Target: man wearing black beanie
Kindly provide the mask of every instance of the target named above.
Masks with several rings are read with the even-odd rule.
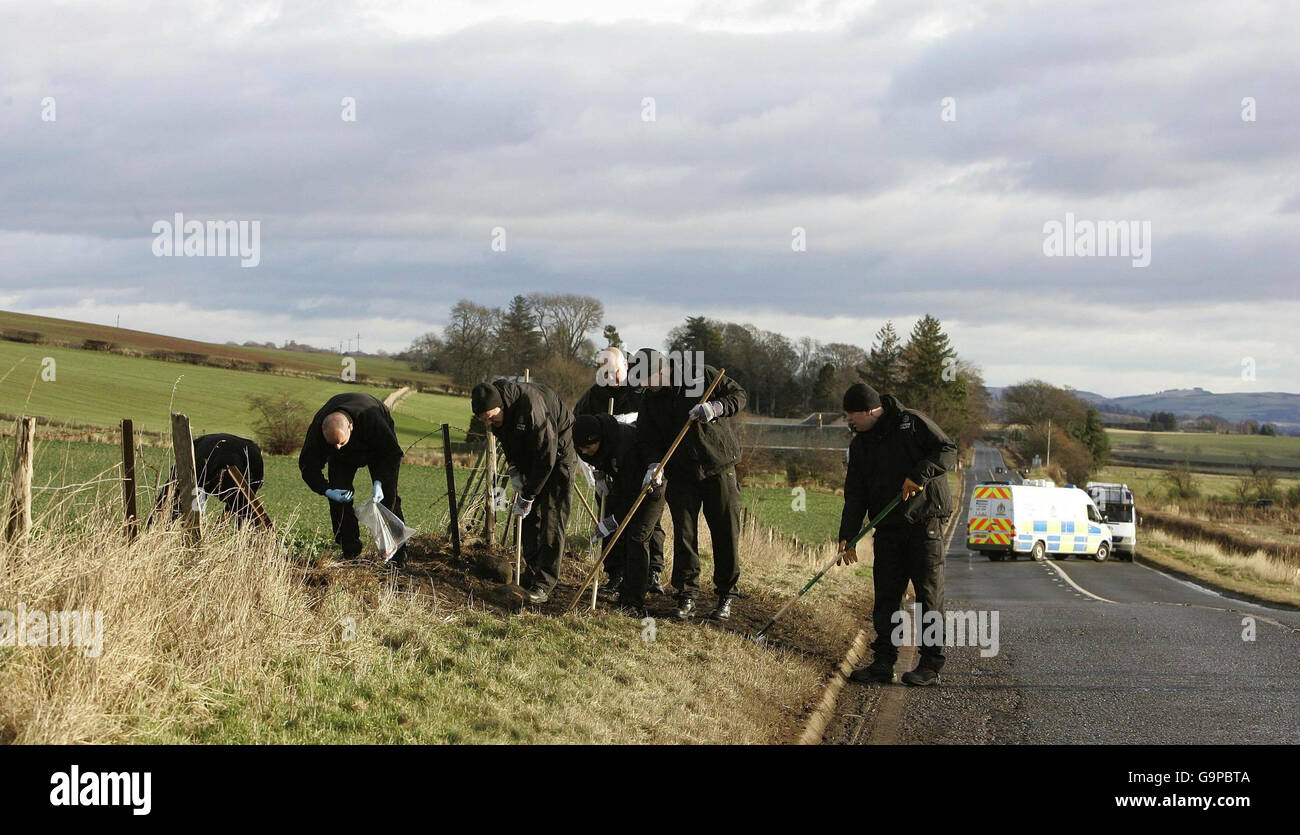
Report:
[[[634,426],[620,423],[611,414],[579,415],[575,420],[574,444],[580,457],[599,471],[608,487],[608,515],[599,525],[598,535],[607,540],[627,516],[643,489],[644,471],[658,462],[646,460],[637,438],[637,430]],[[651,572],[652,544],[665,501],[665,490],[660,486],[648,493],[627,525],[614,550],[622,552],[624,577],[620,585],[618,602],[631,616],[646,618],[645,597]]]
[[[937,683],[944,662],[942,628],[944,561],[942,529],[953,508],[945,473],[956,465],[957,446],[930,418],[917,411],[904,408],[892,394],[881,394],[862,382],[847,389],[842,404],[853,433],[844,490],[844,506],[839,534],[841,551],[869,518],[873,519],[901,492],[903,501],[875,529],[873,542],[874,624],[873,662],[852,674],[853,680],[866,683],[891,683],[899,649],[892,640],[895,613],[899,611],[910,580],[923,618],[930,610],[939,614],[940,632],[938,643],[923,642],[917,668],[902,675],[905,684],[921,686]],[[856,549],[849,549],[842,560],[845,564],[857,562]]]
[[[521,484],[511,512],[521,518],[524,559],[528,567],[520,581],[533,603],[544,603],[558,581],[571,503],[571,487],[577,464],[572,444],[573,415],[552,390],[540,383],[497,380],[476,385],[471,392],[471,406],[475,414],[493,433]]]

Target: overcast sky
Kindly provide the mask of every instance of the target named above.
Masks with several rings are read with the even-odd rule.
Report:
[[[515,294],[539,290],[596,294],[629,344],[656,344],[687,315],[704,314],[799,336],[867,345],[886,318],[904,332],[925,312],[942,318],[959,352],[998,386],[1034,377],[1114,396],[1196,385],[1216,391],[1300,391],[1300,10],[1288,2],[748,2],[375,2],[4,3],[0,33],[0,307],[211,340],[296,340],[326,346],[360,331],[363,349],[401,350],[419,333],[440,327],[460,297],[502,306]],[[180,212],[189,220],[260,220],[260,264],[245,269],[235,257],[155,257],[153,225]],[[1130,257],[1046,257],[1044,223],[1075,220],[1149,222],[1150,266],[1134,267]],[[806,230],[806,251],[792,250],[794,228]],[[505,252],[491,249],[495,227],[505,229]],[[1254,359],[1256,380],[1242,380],[1243,359]],[[355,121],[343,119],[344,98],[355,100]]]

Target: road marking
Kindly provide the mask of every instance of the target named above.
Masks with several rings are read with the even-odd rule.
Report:
[[[1118,605],[1118,602],[1102,597],[1091,592],[1081,586],[1077,583],[1061,568],[1054,562],[1044,562],[1044,565],[1055,572],[1078,591],[1091,598],[1099,601]]]

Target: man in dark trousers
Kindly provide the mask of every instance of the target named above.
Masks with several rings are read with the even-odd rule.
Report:
[[[493,433],[500,444],[519,487],[512,514],[521,517],[524,558],[528,568],[521,580],[532,603],[545,602],[558,581],[571,503],[572,482],[578,466],[572,444],[573,415],[552,390],[539,383],[498,380],[476,385],[471,392],[472,411]]]
[[[658,462],[646,460],[637,439],[637,429],[633,426],[619,423],[611,414],[578,415],[573,428],[574,444],[580,457],[602,474],[608,486],[607,516],[599,523],[597,535],[607,541],[626,517],[642,491],[645,470]],[[661,485],[647,494],[616,544],[624,553],[624,571],[618,601],[635,618],[646,618],[645,597],[649,582],[652,562],[651,546],[665,503],[664,489]]]
[[[943,526],[953,507],[945,473],[956,465],[957,445],[930,418],[917,411],[904,408],[892,394],[881,395],[864,383],[852,385],[843,397],[843,407],[854,436],[851,442],[839,538],[842,551],[869,518],[874,519],[900,492],[903,500],[873,531],[874,562],[873,662],[851,674],[856,682],[890,684],[899,651],[893,640],[895,613],[899,612],[910,580],[922,615],[916,628],[930,637],[921,627],[927,611],[939,614],[939,642],[923,641],[917,668],[902,675],[904,684],[923,686],[937,683],[944,662],[942,624],[944,569]],[[847,551],[842,561],[847,564],[858,560],[855,549]]]
[[[723,621],[731,616],[731,602],[738,592],[741,499],[735,469],[740,459],[740,444],[733,422],[748,400],[745,390],[728,377],[722,380],[706,403],[697,400],[719,375],[717,369],[705,364],[693,369],[680,362],[670,362],[660,352],[645,347],[635,354],[636,377],[647,381],[638,420],[638,438],[644,460],[651,462],[643,478],[649,484],[655,468],[687,420],[694,423],[666,467],[666,499],[674,526],[673,585],[677,591],[677,616],[684,619],[694,616],[700,568],[697,537],[700,511],[707,521],[713,545],[714,580],[717,602],[709,617]]]
[[[234,516],[240,527],[246,522],[260,525],[260,519],[227,472],[227,467],[233,467],[242,475],[250,493],[254,496],[264,483],[264,469],[260,449],[254,441],[231,434],[213,433],[200,436],[193,441],[198,488],[209,496],[215,496],[224,503],[226,513]],[[172,495],[172,519],[179,518],[182,512],[182,496]],[[173,490],[160,493],[153,513],[159,512],[168,495]],[[171,482],[176,483],[176,468],[172,467]]]
[[[621,349],[611,346],[601,352],[600,364],[597,370],[597,381],[578,401],[573,410],[575,418],[584,415],[610,414],[609,405],[613,403],[613,412],[619,423],[635,425],[638,416],[644,387],[628,384],[628,362]],[[650,572],[647,590],[656,594],[664,593],[661,577],[664,566],[664,544],[667,536],[660,522],[660,517],[656,517],[649,545],[650,552]],[[609,577],[606,587],[612,591],[618,591],[624,574],[625,558],[625,542],[621,539],[603,565]]]
[[[328,498],[334,540],[341,546],[344,560],[356,560],[362,549],[358,522],[353,509],[353,484],[356,471],[363,466],[368,468],[372,481],[380,483],[382,494],[381,504],[403,520],[402,503],[398,493],[398,477],[403,451],[398,441],[393,420],[386,406],[371,395],[360,393],[343,393],[330,398],[314,417],[306,435],[298,461],[303,480],[313,491]],[[405,562],[407,550],[404,544],[391,558],[389,565],[400,568]],[[328,466],[327,477],[321,472]]]

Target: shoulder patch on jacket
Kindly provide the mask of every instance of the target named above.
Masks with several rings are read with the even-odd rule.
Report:
[[[912,430],[912,416],[908,413],[904,412],[901,417],[899,428],[901,430]]]

